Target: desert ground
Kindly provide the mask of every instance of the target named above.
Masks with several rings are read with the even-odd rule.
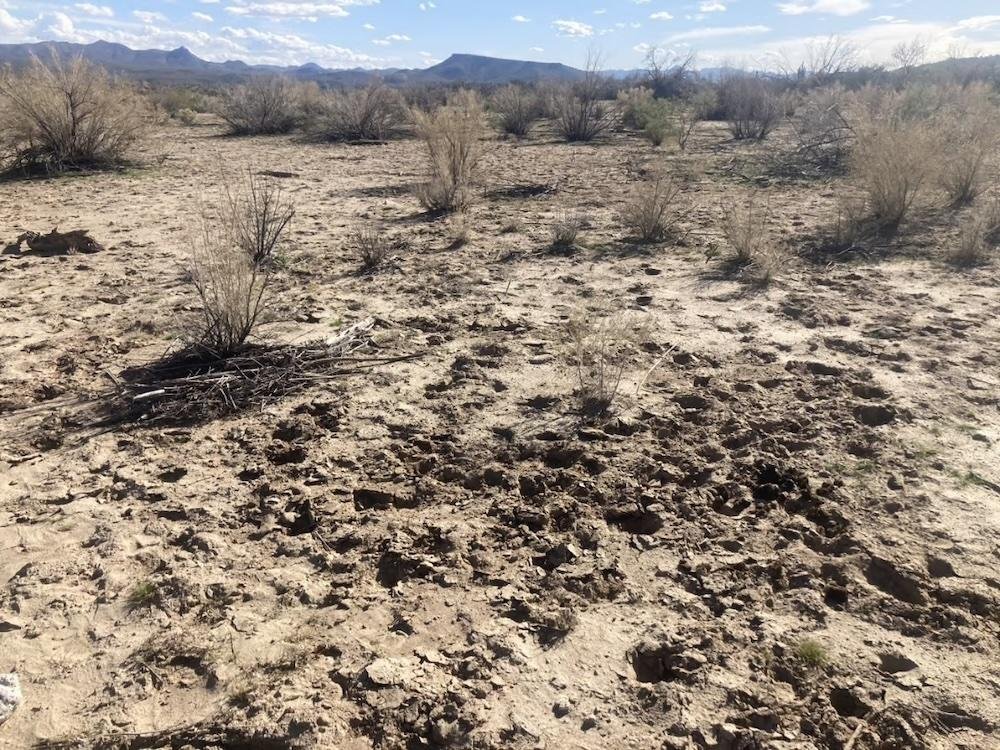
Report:
[[[0,243],[29,231],[87,229],[106,249],[95,254],[0,255],[0,670],[19,673],[25,702],[0,729],[0,747],[145,748],[659,748],[893,750],[1000,747],[1000,296],[997,264],[958,271],[943,260],[963,221],[961,212],[923,205],[895,237],[840,254],[819,254],[814,240],[851,184],[773,168],[782,133],[762,144],[734,143],[721,123],[704,123],[687,153],[655,148],[624,130],[587,146],[559,143],[542,129],[523,142],[490,135],[474,203],[463,220],[427,216],[412,193],[425,168],[415,139],[365,146],[308,144],[295,136],[232,138],[204,119],[194,127],[163,125],[146,149],[146,166],[128,171],[0,183]],[[95,430],[85,400],[110,388],[124,369],[163,356],[198,303],[187,277],[188,240],[199,202],[216,190],[226,169],[272,172],[298,210],[261,337],[282,342],[321,340],[366,317],[375,321],[368,354],[401,358],[226,417],[166,427],[125,424]],[[599,320],[611,310],[635,333],[612,410],[601,420],[579,416],[577,369],[566,327],[577,318]],[[767,199],[776,238],[794,252],[771,283],[753,284],[721,262],[720,201],[750,189]],[[631,186],[664,165],[683,180],[681,239],[647,246],[629,241],[616,218]],[[391,259],[363,273],[350,235],[375,221],[396,241]],[[587,217],[576,248],[551,252],[551,227],[567,214]]]

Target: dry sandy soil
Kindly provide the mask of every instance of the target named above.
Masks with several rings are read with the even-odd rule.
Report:
[[[943,261],[963,216],[930,205],[896,238],[862,252],[822,258],[809,249],[847,182],[782,176],[766,168],[776,145],[734,145],[721,124],[707,124],[689,155],[672,155],[619,132],[596,146],[490,140],[468,244],[454,248],[450,221],[422,215],[411,191],[423,168],[415,141],[360,147],[305,144],[293,138],[227,139],[213,125],[159,130],[145,170],[0,184],[0,241],[30,230],[87,228],[107,249],[95,255],[0,255],[0,669],[20,674],[25,702],[0,731],[0,747],[21,749],[56,739],[78,748],[693,748],[976,749],[1000,747],[1000,410],[1000,273],[996,266],[958,272]],[[158,428],[122,426],[94,435],[73,399],[107,390],[121,370],[167,352],[197,301],[185,276],[186,238],[201,196],[213,194],[221,166],[277,171],[299,210],[264,335],[279,342],[321,339],[357,319],[376,317],[374,352],[421,355],[219,420]],[[565,328],[573,315],[623,309],[638,335],[612,415],[594,423],[577,417],[576,370]],[[718,202],[752,186],[768,198],[778,233],[797,254],[774,283],[761,289],[723,270]],[[643,247],[627,241],[616,217],[629,189],[661,161],[684,173],[684,241]],[[379,272],[362,275],[349,233],[367,220],[382,222],[401,247]],[[576,253],[550,253],[550,227],[566,211],[589,217]]]

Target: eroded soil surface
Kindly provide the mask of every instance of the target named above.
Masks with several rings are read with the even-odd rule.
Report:
[[[666,154],[621,133],[596,146],[491,140],[465,246],[453,247],[453,223],[422,214],[410,188],[421,179],[421,151],[416,141],[362,147],[307,145],[290,138],[224,139],[213,126],[163,129],[151,150],[163,163],[133,172],[0,184],[0,241],[27,231],[86,228],[107,249],[94,255],[0,257],[0,670],[19,673],[26,702],[0,730],[0,747],[24,748],[44,739],[82,738],[78,747],[302,748],[810,748],[903,750],[1000,747],[1000,457],[1000,273],[996,266],[958,272],[942,261],[962,216],[927,206],[898,238],[862,252],[817,259],[809,244],[849,187],[843,179],[792,179],[764,169],[772,145],[734,146],[720,124],[708,124],[689,155]],[[197,303],[185,273],[188,237],[201,200],[213,196],[222,165],[274,171],[299,210],[264,335],[281,342],[320,339],[359,319],[375,317],[378,354],[422,356],[329,383],[263,408],[204,424],[81,431],[72,400],[106,390],[121,370],[162,356]],[[621,308],[644,334],[628,352],[621,392],[608,419],[581,420],[568,319]],[[766,289],[724,273],[718,202],[751,187],[767,197],[778,233],[799,254]],[[630,188],[662,162],[684,176],[683,241],[645,247],[628,242],[615,217]],[[400,246],[381,271],[363,274],[349,233],[367,221],[381,222]],[[560,215],[586,215],[580,249],[550,253],[550,227]],[[158,734],[112,745],[113,734]]]

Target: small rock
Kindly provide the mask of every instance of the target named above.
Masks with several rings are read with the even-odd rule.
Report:
[[[556,718],[562,718],[569,714],[571,709],[570,709],[569,705],[562,701],[558,701],[553,705],[552,709],[553,713]]]
[[[918,667],[918,664],[898,651],[880,653],[879,656],[882,670],[890,674],[910,671]]]
[[[599,726],[599,722],[596,716],[591,715],[584,718],[581,724],[582,731],[588,731],[596,728]]]
[[[23,698],[17,673],[8,673],[6,674],[0,674],[0,726],[9,718],[22,702]]]

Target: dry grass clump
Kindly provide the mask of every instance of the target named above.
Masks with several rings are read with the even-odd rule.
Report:
[[[564,250],[576,248],[578,237],[587,222],[585,217],[578,214],[563,214],[557,218],[551,229],[552,248]]]
[[[938,141],[944,145],[946,152],[942,158],[937,178],[938,184],[945,193],[952,207],[957,207],[973,202],[984,189],[986,161],[1000,143],[999,111],[991,102],[991,90],[984,84],[974,84],[954,93],[954,102],[945,108],[939,118],[941,132]]]
[[[1000,193],[987,204],[977,208],[962,226],[955,244],[950,248],[948,259],[952,264],[963,267],[982,265],[992,261],[997,252],[997,247],[1000,243]]]
[[[762,203],[756,194],[750,194],[744,201],[733,200],[722,203],[722,217],[721,226],[724,237],[734,251],[733,260],[740,265],[748,265],[759,259],[771,243],[770,212],[768,205]]]
[[[325,97],[321,105],[321,111],[317,119],[316,131],[319,136],[330,141],[359,142],[381,142],[398,135],[406,121],[406,108],[404,99],[399,92],[382,84],[374,84],[364,88],[336,92]]]
[[[677,126],[676,135],[679,147],[682,151],[686,151],[689,143],[700,123],[707,119],[710,114],[718,105],[716,93],[709,88],[695,93],[686,98],[677,116]]]
[[[353,242],[361,259],[362,267],[368,271],[382,265],[389,256],[393,248],[394,244],[386,234],[376,226],[368,225],[356,231],[353,235]]]
[[[581,415],[591,418],[601,417],[610,410],[620,390],[628,356],[633,349],[637,338],[642,337],[643,327],[623,313],[604,306],[597,310],[578,310],[570,318],[565,329],[575,364]]]
[[[429,179],[417,189],[417,196],[424,208],[434,212],[454,211],[466,207],[471,199],[471,188],[482,152],[480,141],[483,129],[483,108],[479,97],[472,91],[461,91],[449,98],[447,105],[430,112],[417,110],[413,112],[414,127],[427,148]]]
[[[799,153],[813,163],[831,170],[840,168],[846,162],[852,140],[853,130],[849,112],[850,98],[846,91],[839,84],[815,89],[807,93],[797,108],[793,123],[795,130]]]
[[[498,90],[490,99],[490,108],[494,115],[495,122],[500,132],[519,137],[526,136],[535,122],[540,118],[542,110],[540,99],[535,92],[522,86],[511,84]]]
[[[624,227],[632,233],[635,238],[642,242],[660,242],[672,235],[679,219],[677,200],[681,190],[680,185],[671,177],[659,176],[636,187],[630,199],[621,212],[620,219]]]
[[[218,114],[226,121],[231,135],[268,135],[289,133],[304,124],[311,112],[317,108],[318,89],[278,76],[252,78],[246,83],[234,87],[224,94]]]
[[[7,168],[55,171],[119,166],[127,162],[135,147],[143,138],[151,121],[151,107],[132,85],[113,78],[103,69],[79,57],[66,61],[54,56],[47,64],[34,57],[24,70],[17,72],[7,69],[0,71],[0,164]]]
[[[857,138],[850,157],[850,172],[866,193],[872,218],[879,230],[894,231],[902,222],[918,196],[934,176],[937,148],[933,129],[926,122],[919,121],[876,121],[865,123],[857,132]]]
[[[195,348],[215,357],[223,358],[237,353],[243,348],[259,321],[265,305],[265,298],[274,267],[274,257],[294,213],[293,207],[282,198],[279,187],[273,180],[259,177],[248,171],[237,186],[227,183],[215,208],[202,210],[197,232],[192,238],[191,277],[201,302],[202,324],[192,343]]]
[[[742,73],[728,76],[720,82],[718,92],[718,101],[733,137],[738,140],[763,140],[779,123],[784,114],[785,105],[782,97],[769,82],[757,76]]]

